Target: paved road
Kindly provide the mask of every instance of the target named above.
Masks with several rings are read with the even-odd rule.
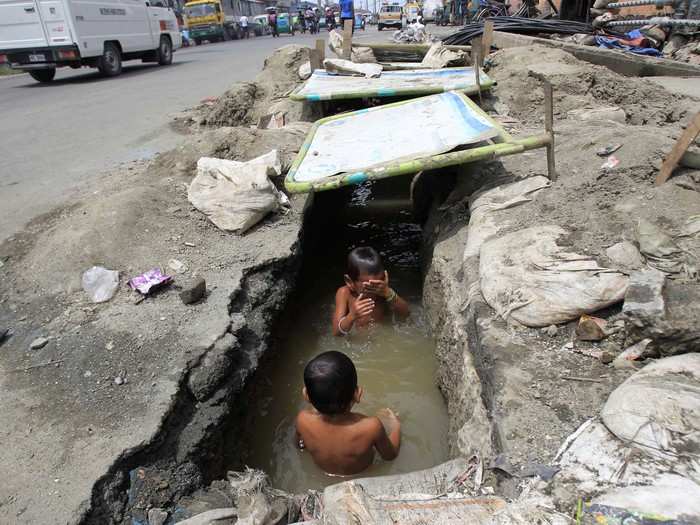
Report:
[[[0,78],[0,242],[20,230],[31,219],[50,210],[70,197],[71,193],[83,183],[115,163],[147,157],[176,145],[181,138],[169,129],[167,125],[173,113],[194,105],[206,97],[219,95],[235,81],[252,79],[261,68],[265,57],[278,47],[292,43],[312,44],[316,36],[307,35],[265,37],[185,48],[177,52],[172,66],[162,67],[126,61],[122,76],[103,80],[91,69],[78,70],[60,69],[53,84],[41,85],[27,75]],[[376,30],[368,30],[360,39],[376,37]]]

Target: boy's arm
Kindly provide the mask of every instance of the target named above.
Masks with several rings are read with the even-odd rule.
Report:
[[[407,302],[400,296],[394,291],[390,289],[394,295],[393,300],[391,296],[387,298],[387,302],[392,310],[396,313],[399,317],[404,318],[408,317],[410,313],[410,308]]]
[[[352,319],[348,320],[348,302],[344,287],[342,287],[337,290],[335,301],[335,309],[332,321],[332,332],[334,336],[340,336],[344,335],[339,328],[339,324],[345,332],[349,331],[351,329],[354,322]],[[341,325],[341,320],[343,321]]]
[[[374,444],[382,459],[390,461],[396,458],[399,454],[401,437],[400,430],[400,422],[391,410],[385,408],[380,414],[384,417],[374,417],[377,423],[376,436]]]

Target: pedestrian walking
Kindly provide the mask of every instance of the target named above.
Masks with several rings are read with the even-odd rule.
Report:
[[[275,37],[279,37],[277,26],[277,16],[276,12],[272,12],[268,15],[268,19],[269,25],[271,29],[273,38]]]
[[[239,22],[241,27],[242,33],[243,38],[249,38],[249,21],[247,16],[245,15],[244,15],[240,17]]]
[[[344,29],[345,21],[350,19],[352,22],[352,32],[354,35],[354,0],[340,0],[340,7],[341,11],[340,16],[340,26],[341,30]]]

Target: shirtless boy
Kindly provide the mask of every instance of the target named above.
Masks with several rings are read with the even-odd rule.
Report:
[[[382,322],[390,310],[403,319],[409,315],[409,307],[406,301],[397,294],[389,285],[389,276],[384,267],[380,256],[372,247],[358,247],[350,252],[348,256],[347,273],[344,277],[346,285],[337,290],[336,297],[336,305],[332,323],[333,334],[337,336],[348,335],[354,326],[362,327],[368,325],[372,321]]]
[[[351,410],[354,405],[360,402],[364,390],[357,385],[357,375],[355,367],[350,358],[341,352],[331,351],[320,354],[305,366],[303,396],[314,408],[301,411],[296,418],[296,438],[299,448],[309,452],[317,465],[327,473],[339,475],[352,475],[361,472],[372,464],[376,450],[384,460],[392,460],[397,457],[400,447],[400,423],[396,415],[389,409],[384,409],[381,414],[382,420],[378,417],[369,417]]]

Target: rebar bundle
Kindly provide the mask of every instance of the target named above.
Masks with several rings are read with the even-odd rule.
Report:
[[[673,6],[680,2],[678,0],[629,0],[631,1],[614,2],[607,4],[606,9],[617,9],[629,7],[643,6],[648,5],[653,5],[659,7],[669,6]]]
[[[618,20],[605,22],[603,26],[608,27],[635,26],[655,25],[666,26],[685,27],[700,26],[700,19],[696,20],[686,19],[677,19],[666,17],[650,17],[652,18],[642,19]]]
[[[590,24],[575,21],[551,19],[547,20],[509,16],[498,16],[489,18],[494,24],[494,30],[512,33],[527,34],[531,35],[536,34],[593,34],[594,30]],[[484,22],[476,22],[467,24],[457,31],[443,39],[444,44],[461,45],[467,45],[474,38],[483,35]]]

